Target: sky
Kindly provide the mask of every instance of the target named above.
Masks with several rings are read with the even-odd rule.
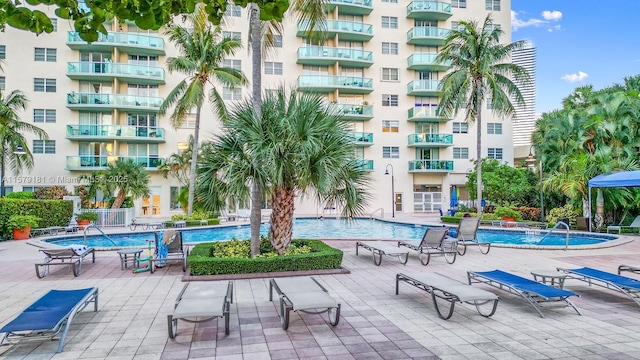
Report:
[[[637,24],[640,13],[640,0],[511,0],[512,17],[512,41],[523,40],[532,40],[537,50],[537,69],[536,80],[537,94],[536,113],[541,114],[561,107],[562,99],[572,93],[575,88],[591,84],[597,90],[623,81],[626,77],[640,74],[640,31]]]

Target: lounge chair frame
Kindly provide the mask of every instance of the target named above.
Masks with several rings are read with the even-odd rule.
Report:
[[[94,312],[98,312],[98,287],[73,290],[51,290],[45,294],[28,307],[0,330],[0,333],[6,333],[0,342],[0,346],[6,343],[16,343],[23,340],[51,340],[60,333],[60,336],[56,352],[62,352],[66,336],[70,326],[77,313],[84,309],[89,303],[94,303]],[[60,315],[56,325],[49,329],[42,329],[38,328],[30,329],[26,329],[18,324],[21,316],[25,315],[26,321],[32,323],[35,316],[29,317],[29,313],[33,312],[39,318],[46,317],[49,311],[54,313],[54,315]],[[61,308],[58,300],[54,296],[64,296],[73,292],[84,291],[87,293],[73,306],[67,309]],[[54,306],[49,309],[46,309],[45,299],[49,297],[54,297],[49,302]],[[18,331],[14,329],[16,326],[21,329]],[[19,321],[15,325],[14,321]]]
[[[341,304],[336,302],[328,293],[328,292],[314,277],[297,277],[292,280],[298,283],[302,282],[305,284],[292,291],[280,288],[286,284],[287,278],[271,279],[269,283],[269,301],[273,301],[273,291],[275,288],[280,300],[280,309],[281,325],[283,330],[287,330],[289,326],[290,316],[290,311],[298,311],[309,314],[321,314],[326,312],[328,315],[329,323],[333,326],[337,326],[340,319]],[[311,308],[298,307],[296,304],[297,300],[303,298],[315,298],[318,306]],[[315,288],[310,291],[309,288]],[[278,282],[281,283],[279,287]]]
[[[466,254],[467,246],[477,245],[482,254],[488,254],[492,244],[488,242],[480,242],[477,237],[477,233],[481,218],[462,217],[458,225],[456,233],[456,238],[458,253],[461,257]]]
[[[82,268],[82,264],[85,257],[92,254],[92,263],[95,263],[95,248],[89,247],[83,251],[77,251],[72,248],[48,249],[40,249],[39,251],[45,254],[45,258],[43,263],[36,263],[35,268],[36,274],[38,278],[44,278],[49,272],[49,267],[58,265],[67,266],[72,270],[74,276],[76,277],[80,275]]]
[[[396,295],[399,295],[399,284],[401,281],[427,292],[431,294],[435,309],[439,317],[445,321],[452,317],[456,302],[471,304],[475,306],[478,313],[484,317],[489,317],[493,315],[497,308],[499,297],[492,293],[457,281],[436,273],[408,274],[398,273],[396,276]],[[447,314],[443,314],[438,303],[438,299],[442,299],[449,303],[449,310]],[[489,312],[484,311],[481,306],[489,303],[493,303]]]
[[[639,274],[640,274],[640,265],[627,265],[623,264],[618,267],[618,275],[621,275],[621,272],[625,271],[634,273]]]
[[[189,252],[188,247],[184,245],[181,231],[176,230],[176,235],[178,239],[169,244],[168,248],[167,257],[160,257],[159,240],[158,232],[154,233],[155,239],[155,246],[154,257],[150,261],[154,263],[150,268],[151,273],[155,272],[155,267],[158,267],[157,263],[167,264],[173,262],[181,263],[183,272],[186,272],[187,268],[187,259]]]
[[[446,235],[447,237],[448,228],[439,228],[431,227],[426,229],[422,239],[420,243],[404,241],[398,241],[398,247],[406,247],[418,252],[421,263],[426,266],[430,263],[431,254],[442,255],[448,263],[451,264],[455,263],[457,252],[455,241],[445,241]]]
[[[392,257],[397,257],[401,264],[406,264],[408,260],[409,255],[409,251],[405,249],[401,249],[388,243],[381,241],[357,241],[356,244],[356,255],[360,254],[359,253],[359,248],[361,247],[370,251],[371,251],[374,264],[378,267],[381,263],[383,254],[384,255]]]
[[[169,338],[175,338],[178,328],[178,320],[179,320],[191,323],[195,323],[211,321],[220,317],[224,317],[225,325],[225,333],[227,336],[230,332],[230,306],[233,302],[233,281],[228,281],[226,292],[222,298],[222,304],[215,304],[216,297],[212,297],[210,293],[205,292],[200,296],[191,296],[187,299],[199,301],[211,302],[211,309],[215,309],[216,306],[222,306],[222,316],[218,315],[209,316],[210,311],[200,316],[188,317],[174,317],[175,313],[167,316],[168,326],[168,332]],[[174,306],[174,311],[180,303],[180,302],[184,300],[185,292],[191,283],[186,283],[176,299]]]
[[[635,279],[587,267],[575,269],[557,268],[557,270],[568,274],[568,278],[579,280],[588,283],[590,287],[592,285],[598,286],[624,294],[640,307],[640,280]],[[599,273],[600,277],[594,275]],[[592,273],[590,274],[584,272],[586,272]]]
[[[560,289],[509,273],[498,270],[488,272],[475,272],[469,271],[467,272],[469,284],[478,283],[489,285],[519,296],[526,300],[536,311],[541,318],[545,317],[541,310],[541,304],[548,302],[564,302],[576,311],[578,315],[582,315],[577,308],[568,298],[571,296],[579,296],[579,295],[567,290]],[[517,281],[509,282],[497,278],[494,274],[501,275],[505,275],[517,279]]]

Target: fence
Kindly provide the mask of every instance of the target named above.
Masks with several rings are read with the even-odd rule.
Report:
[[[130,225],[135,217],[135,208],[122,208],[120,209],[82,209],[82,212],[92,212],[98,214],[98,219],[95,224],[101,227],[119,227],[126,226]]]

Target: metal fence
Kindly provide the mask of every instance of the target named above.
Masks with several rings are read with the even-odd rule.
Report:
[[[82,209],[82,212],[92,212],[98,214],[98,219],[95,224],[101,227],[119,227],[126,226],[130,225],[135,217],[135,208],[122,208],[120,209]]]

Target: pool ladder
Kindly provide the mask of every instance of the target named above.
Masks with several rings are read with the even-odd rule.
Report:
[[[568,224],[564,222],[560,221],[559,221],[540,239],[539,243],[541,242],[555,230],[561,225],[565,227],[566,231],[566,239],[564,251],[568,249],[569,239],[569,231],[570,229]]]
[[[84,243],[86,247],[87,245],[87,230],[92,227],[96,229],[108,240],[115,246],[117,246],[113,240],[99,227],[93,222],[90,223],[90,224],[84,227],[83,231]]]

